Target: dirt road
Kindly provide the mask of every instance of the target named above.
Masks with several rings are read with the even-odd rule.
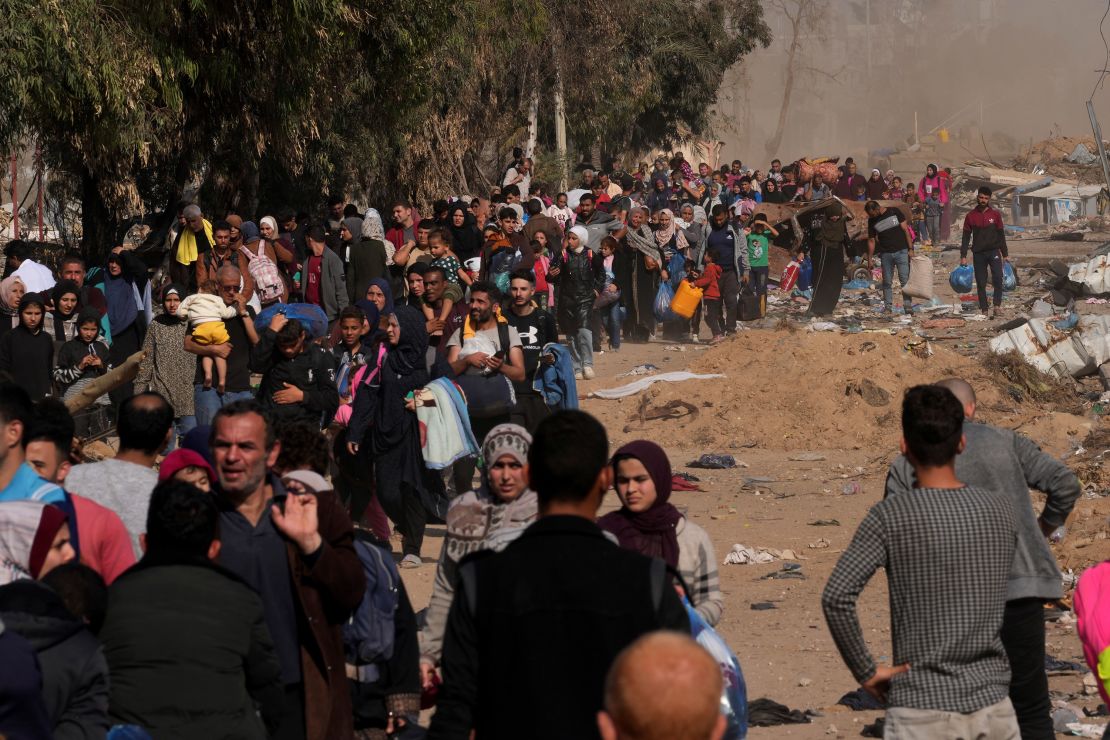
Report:
[[[741,659],[750,698],[768,697],[796,709],[813,709],[823,713],[810,724],[752,729],[751,737],[856,737],[880,712],[853,712],[835,702],[856,686],[832,644],[820,610],[820,593],[830,572],[869,507],[881,498],[886,469],[900,439],[897,412],[904,387],[956,374],[970,378],[980,391],[983,420],[1025,431],[1055,455],[1070,456],[1093,429],[1107,430],[1107,422],[1082,414],[1067,414],[1033,402],[1017,403],[994,385],[977,359],[998,322],[970,322],[957,329],[934,332],[926,354],[908,325],[878,319],[858,295],[845,294],[841,306],[860,316],[860,333],[812,333],[802,328],[746,332],[716,348],[654,342],[605,353],[596,359],[597,379],[580,383],[580,394],[624,384],[635,378],[617,376],[647,362],[664,371],[689,369],[724,373],[725,378],[654,387],[637,396],[617,401],[586,398],[581,406],[607,424],[612,447],[637,437],[653,439],[666,447],[675,468],[698,475],[703,492],[676,492],[671,501],[711,534],[719,564],[733,544],[793,550],[799,555],[801,578],[770,578],[783,564],[719,566],[726,606],[719,631]],[[1110,509],[1105,498],[1083,498],[1069,524],[1068,539],[1057,550],[1063,565],[1079,568],[1110,556],[1104,525]],[[864,632],[878,660],[890,660],[890,636],[885,578],[879,573],[859,600]],[[1049,622],[1048,652],[1056,658],[1083,663],[1073,620]],[[1083,694],[1081,673],[1051,678],[1053,695],[1094,710],[1098,697]],[[434,565],[403,572],[416,609],[427,605]],[[732,454],[740,466],[731,470],[692,470],[684,464],[707,452]],[[684,400],[698,411],[680,408],[675,417],[643,422],[642,408],[658,408],[672,400]],[[936,256],[938,295],[947,302],[953,298],[945,276],[958,255],[952,252]],[[887,394],[869,400],[845,387],[864,378]],[[441,544],[442,528],[432,527],[425,541],[424,557],[435,559]],[[1015,240],[1013,249],[1020,267],[1035,252]],[[783,302],[772,307],[773,317],[799,310]],[[1015,305],[1036,290],[1030,285],[1010,302]],[[615,494],[609,494],[607,509],[616,505]]]

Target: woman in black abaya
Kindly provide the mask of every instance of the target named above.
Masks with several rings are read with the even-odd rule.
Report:
[[[848,239],[843,207],[839,201],[835,201],[824,209],[824,219],[821,226],[815,231],[810,255],[813,267],[813,295],[809,310],[811,316],[829,316],[838,303],[843,283],[845,255],[845,245]]]

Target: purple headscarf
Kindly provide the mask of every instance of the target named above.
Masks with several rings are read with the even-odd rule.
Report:
[[[655,486],[657,499],[648,510],[638,513],[632,512],[625,507],[606,515],[598,520],[598,526],[616,536],[621,547],[638,552],[646,556],[662,558],[670,567],[677,569],[679,553],[676,526],[683,516],[669,501],[672,490],[672,469],[665,452],[655,443],[645,440],[637,440],[621,447],[611,459],[615,475],[619,462],[634,457],[644,465]]]

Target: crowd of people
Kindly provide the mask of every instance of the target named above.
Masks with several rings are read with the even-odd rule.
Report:
[[[889,172],[864,179],[849,159],[835,182],[796,182],[798,166],[694,168],[680,154],[634,171],[582,169],[580,187],[549,197],[522,153],[516,152],[494,193],[435,202],[425,216],[405,200],[391,205],[388,227],[379,212],[333,198],[316,218],[288,210],[253,221],[232,213],[210,221],[199,204],[183,203],[160,266],[119,247],[92,272],[79,254],[66,254],[52,270],[21,241],[8,244],[8,274],[0,288],[0,473],[0,662],[20,669],[0,671],[0,733],[10,737],[420,738],[419,710],[435,704],[429,738],[573,737],[698,739],[743,736],[744,725],[724,721],[721,665],[690,637],[692,623],[712,629],[724,609],[712,539],[670,503],[674,475],[666,452],[650,439],[631,442],[610,453],[605,428],[578,408],[577,381],[594,379],[594,354],[658,336],[696,342],[703,318],[714,343],[737,331],[740,295],[766,296],[770,245],[780,234],[759,204],[830,200],[800,249],[828,271],[815,277],[813,311],[832,311],[845,269],[843,200],[868,200],[868,261],[879,247],[885,285],[918,241],[945,240],[949,182],[932,164],[917,190]],[[961,381],[908,391],[903,408],[903,453],[888,478],[888,499],[874,507],[830,580],[823,601],[834,638],[857,681],[889,705],[890,726],[911,738],[914,723],[956,721],[1038,735],[1049,714],[1040,603],[1059,597],[1059,573],[1040,532],[1063,523],[1079,492],[1074,475],[1019,436],[973,423],[974,393]],[[877,567],[886,567],[900,604],[893,611],[895,668],[874,665],[855,620],[854,599]],[[1006,245],[987,194],[964,236],[984,272]],[[90,413],[113,414],[119,447],[112,458],[81,462]],[[659,286],[684,281],[703,292],[693,317],[658,314]],[[411,604],[398,569],[435,567],[433,592],[426,611]],[[433,565],[424,556],[427,523],[446,523],[442,549]],[[1028,486],[1046,491],[1050,502],[1038,520],[1028,502]],[[598,519],[603,498],[612,487],[621,506]],[[909,220],[890,201],[912,203]]]

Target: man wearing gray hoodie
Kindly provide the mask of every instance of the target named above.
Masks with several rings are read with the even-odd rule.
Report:
[[[1011,667],[1010,697],[1016,712],[1023,740],[1055,737],[1050,716],[1051,707],[1044,664],[1045,650],[1044,601],[1063,598],[1061,574],[1046,540],[1047,535],[1063,525],[1080,493],[1080,485],[1074,473],[1027,438],[1015,432],[979,423],[965,423],[966,449],[956,459],[956,476],[969,486],[1001,492],[1012,498],[1019,516],[1018,540],[1009,580],[1001,636]],[[914,470],[905,456],[899,456],[891,465],[886,482],[885,497],[903,495],[915,486]],[[951,391],[964,407],[966,421],[973,421],[976,409],[974,389],[963,379],[951,378],[936,383]],[[1030,487],[1048,494],[1046,503],[1039,517],[1034,513],[1029,496]]]

